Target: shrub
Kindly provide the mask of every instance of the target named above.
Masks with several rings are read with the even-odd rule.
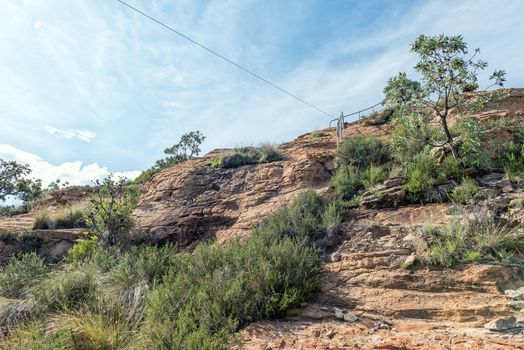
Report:
[[[383,167],[374,165],[372,163],[363,173],[363,177],[362,182],[363,186],[367,189],[381,182],[387,178],[387,172]]]
[[[0,273],[0,292],[3,296],[13,298],[19,298],[24,296],[28,290],[42,281],[46,276],[48,270],[43,261],[43,260],[34,253],[23,254],[20,258],[12,258],[7,265],[3,267]]]
[[[42,237],[41,237],[36,233],[29,231],[25,232],[22,232],[19,236],[19,240],[22,242],[31,249],[33,250],[37,250],[40,248],[44,241]]]
[[[80,262],[90,258],[94,255],[100,244],[98,236],[93,236],[88,239],[78,239],[72,247],[68,251],[65,260],[72,263],[76,262]]]
[[[455,187],[450,195],[450,198],[453,202],[463,204],[475,204],[475,195],[479,192],[480,188],[477,186],[476,181],[470,178],[464,178],[462,182],[459,186]]]
[[[260,147],[239,147],[234,149],[234,150],[215,157],[211,160],[210,165],[216,168],[234,168],[242,166],[272,162],[282,160],[283,157],[279,150],[274,146],[269,144],[265,144]]]
[[[138,202],[140,193],[137,186],[127,184],[125,179],[114,180],[111,175],[100,182],[97,180],[94,194],[91,201],[91,210],[84,217],[85,221],[94,235],[98,236],[104,245],[112,245],[117,243],[121,231],[129,225],[131,218],[131,214]]]
[[[377,112],[373,112],[364,118],[364,125],[368,126],[381,125],[382,125],[389,122],[394,116],[397,111],[397,107],[387,107],[382,110],[383,111]]]
[[[0,241],[5,242],[10,242],[16,239],[17,235],[15,232],[4,230],[0,230]]]
[[[310,139],[318,139],[323,137],[327,135],[324,132],[320,131],[315,131],[309,134],[309,136]]]
[[[419,198],[421,194],[431,188],[435,182],[434,176],[436,171],[436,163],[434,158],[427,149],[414,157],[406,166],[406,176],[408,181],[405,186],[405,189],[415,198]]]
[[[337,234],[339,230],[342,221],[342,216],[340,204],[334,201],[327,204],[324,211],[322,215],[322,222],[325,229],[328,234]]]
[[[336,151],[341,164],[346,165],[352,165],[362,169],[366,168],[372,164],[380,164],[389,159],[389,151],[385,144],[376,137],[366,136],[356,136],[358,137],[353,137],[341,144],[340,148]]]
[[[312,190],[305,190],[298,194],[289,206],[282,207],[263,221],[258,230],[268,232],[279,237],[291,237],[306,243],[311,243],[323,238],[326,232],[322,218],[325,207],[324,201]]]
[[[138,184],[142,184],[150,181],[154,175],[155,175],[162,169],[153,168],[151,168],[141,172],[140,175],[133,180],[133,184],[138,185]]]
[[[5,216],[10,217],[27,213],[29,210],[29,205],[25,204],[21,204],[23,205],[15,206],[0,206],[0,217]]]
[[[459,181],[463,178],[464,174],[463,165],[462,167],[461,161],[450,155],[447,155],[442,161],[439,167],[438,171],[437,182],[442,184],[448,180],[454,180]]]
[[[346,165],[344,166],[340,166],[335,174],[332,178],[330,183],[330,187],[333,195],[335,199],[348,201],[352,199],[358,192],[362,187],[362,178],[363,176],[360,170],[356,167],[352,165]]]
[[[233,242],[225,246],[201,244],[192,255],[186,255],[179,261],[180,266],[171,269],[158,289],[153,292],[147,306],[145,330],[147,348],[164,349],[182,348],[189,349],[229,349],[228,337],[231,333],[246,323],[280,314],[304,301],[308,300],[318,288],[319,261],[314,250],[303,246],[288,238],[283,239],[266,232],[256,234],[244,243]]]

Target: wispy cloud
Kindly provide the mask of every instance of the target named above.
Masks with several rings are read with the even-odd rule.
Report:
[[[64,130],[60,129],[50,126],[46,126],[45,129],[48,133],[62,139],[76,139],[88,142],[92,141],[96,137],[96,133],[86,130]]]
[[[27,152],[22,151],[12,146],[4,144],[0,144],[0,158],[16,161],[30,166],[32,170],[32,176],[42,179],[44,186],[57,179],[68,182],[72,185],[90,184],[95,180],[104,178],[110,174],[110,170],[107,167],[101,166],[97,163],[85,164],[81,161],[66,162],[56,165],[49,163],[37,155]],[[140,174],[140,171],[129,171],[125,172],[115,172],[113,175],[125,177],[129,179],[133,179]]]
[[[0,111],[0,140],[56,164],[75,163],[70,160],[82,160],[82,164],[109,163],[113,169],[146,168],[161,156],[164,148],[176,143],[183,132],[200,129],[207,137],[203,149],[290,140],[302,133],[327,126],[328,118],[246,74],[113,1],[93,1],[89,0],[40,2],[31,0],[7,1],[0,13]],[[409,71],[416,59],[409,51],[409,44],[418,34],[463,34],[472,48],[480,47],[491,68],[500,68],[508,71],[508,86],[523,86],[524,28],[524,2],[515,0],[413,1],[378,2],[366,0],[346,2],[257,0],[235,1],[213,0],[127,0],[132,4],[332,114],[354,111],[375,103],[382,98],[382,89],[388,77],[400,71]],[[71,142],[64,148],[64,143],[72,139],[87,141],[95,138],[96,142]],[[333,21],[342,25],[329,27]]]

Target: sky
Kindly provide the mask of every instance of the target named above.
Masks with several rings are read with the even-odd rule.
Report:
[[[115,0],[3,0],[0,18],[0,157],[27,163],[33,168],[33,175],[47,182],[60,178],[73,184],[84,184],[113,172],[131,177],[154,164],[165,148],[177,143],[181,134],[198,129],[207,137],[201,150],[289,141],[304,133],[327,127],[330,118],[245,73],[124,6]],[[235,0],[126,0],[132,5],[333,115],[355,111],[380,102],[386,80],[400,71],[411,73],[417,57],[409,52],[409,44],[420,34],[462,34],[471,49],[481,47],[481,58],[489,63],[488,70],[480,76],[481,86],[489,85],[486,78],[493,69],[507,70],[507,87],[524,87],[524,0],[425,1],[409,0]]]

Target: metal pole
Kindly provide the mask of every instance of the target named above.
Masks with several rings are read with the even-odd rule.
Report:
[[[342,142],[343,133],[344,123],[344,115],[342,111],[339,118],[338,117],[337,126],[337,150]]]

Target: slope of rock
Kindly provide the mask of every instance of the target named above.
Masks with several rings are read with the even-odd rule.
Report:
[[[443,205],[432,205],[422,210],[418,207],[404,207],[390,212],[389,217],[380,212],[364,210],[356,215],[357,219],[347,222],[343,242],[325,265],[322,272],[321,289],[316,300],[302,309],[289,313],[285,320],[265,321],[253,324],[240,332],[242,343],[237,347],[244,349],[471,349],[524,349],[524,330],[518,329],[513,333],[499,333],[487,330],[482,326],[490,320],[515,314],[508,306],[508,299],[503,290],[524,285],[524,270],[520,267],[508,267],[496,265],[473,265],[452,269],[405,267],[417,249],[419,238],[415,233],[420,224],[446,222],[447,215],[438,209]],[[401,216],[405,219],[401,222],[390,219]],[[340,317],[340,313],[356,317]]]

